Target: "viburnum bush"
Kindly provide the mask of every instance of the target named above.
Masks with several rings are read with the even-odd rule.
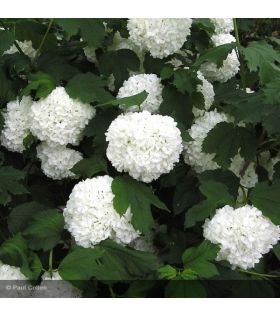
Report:
[[[0,19],[0,142],[0,280],[18,281],[31,285],[26,291],[14,290],[8,295],[23,297],[149,297],[154,296],[177,297],[241,296],[252,295],[271,296],[279,294],[280,258],[280,54],[279,21],[250,19],[187,19]],[[1,296],[8,296],[7,290],[1,286]],[[36,290],[35,285],[41,285],[44,291]],[[249,291],[248,283],[255,282]]]

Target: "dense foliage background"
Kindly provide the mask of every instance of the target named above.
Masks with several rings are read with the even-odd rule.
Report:
[[[84,296],[143,297],[155,296],[178,297],[236,296],[279,296],[280,256],[279,244],[257,264],[253,270],[231,269],[228,263],[214,261],[219,248],[203,240],[202,224],[216,209],[225,205],[237,205],[239,178],[228,170],[230,159],[241,149],[245,162],[244,169],[252,161],[257,161],[258,183],[246,193],[246,203],[255,205],[276,224],[280,224],[280,163],[275,164],[273,179],[269,179],[267,170],[260,165],[258,159],[263,152],[268,151],[271,159],[277,156],[280,149],[280,73],[279,69],[280,55],[280,20],[262,19],[238,19],[234,29],[237,42],[213,47],[210,40],[215,28],[210,19],[193,19],[191,33],[183,48],[193,53],[185,56],[175,54],[162,59],[154,58],[147,52],[142,61],[135,52],[129,49],[111,50],[116,31],[124,38],[128,38],[127,19],[57,19],[51,20],[29,19],[1,19],[0,25],[0,106],[2,111],[8,102],[24,95],[31,95],[34,100],[46,97],[56,86],[64,86],[71,97],[89,103],[96,108],[96,114],[84,131],[84,136],[78,148],[85,158],[72,169],[79,179],[52,180],[43,174],[36,153],[37,140],[30,134],[24,140],[25,151],[21,154],[9,151],[2,146],[0,157],[0,259],[3,263],[19,267],[22,273],[36,284],[40,284],[40,277],[44,271],[58,271],[63,279],[69,280],[84,291]],[[220,65],[233,48],[239,52],[240,71],[236,76],[224,83],[214,82],[215,98],[213,107],[235,117],[235,124],[225,124],[207,136],[205,148],[210,153],[216,153],[215,161],[223,168],[198,174],[181,159],[171,172],[148,184],[138,182],[116,171],[105,156],[107,145],[104,134],[113,120],[122,112],[115,100],[117,92],[132,71],[158,74],[164,85],[163,101],[158,113],[172,116],[178,124],[184,141],[189,141],[188,130],[194,122],[193,105],[203,108],[201,95],[195,90],[199,80],[194,75],[204,61],[210,61]],[[106,240],[94,248],[84,248],[76,246],[68,231],[64,229],[63,209],[75,184],[83,179],[105,174],[119,180],[118,202],[131,206],[136,227],[153,240],[154,253],[139,251]],[[20,50],[12,54],[2,54],[19,41],[30,41],[37,54],[31,59]],[[96,62],[90,62],[86,57],[83,49],[88,46],[95,48]],[[190,69],[175,70],[168,62],[175,57]],[[112,73],[115,79],[114,88],[109,91],[108,84]],[[140,103],[139,95],[127,101],[128,105]],[[255,93],[246,93],[246,88],[251,88]],[[0,129],[5,120],[0,115]],[[239,122],[246,123],[246,128],[238,126]]]

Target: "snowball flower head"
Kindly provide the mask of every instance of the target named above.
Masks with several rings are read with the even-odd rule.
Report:
[[[215,28],[215,33],[218,34],[223,34],[230,33],[234,28],[233,23],[233,19],[229,18],[211,18],[211,22],[214,24]]]
[[[125,244],[129,244],[135,239],[139,237],[139,232],[135,231],[130,222],[131,218],[130,209],[121,217],[115,210],[113,206],[113,201],[114,195],[112,192],[111,186],[113,179],[108,176],[100,176],[92,179],[87,179],[78,183],[73,189],[63,213],[68,231],[73,235],[77,244],[83,247],[94,247],[95,245],[108,238],[112,239],[119,243]]]
[[[82,297],[82,291],[75,287],[69,282],[62,280],[58,272],[52,272],[52,274],[48,273],[50,272],[45,272],[42,276],[42,281],[40,285],[40,289],[38,290],[35,289],[32,296],[37,298],[41,297],[48,298],[78,298]]]
[[[189,130],[189,134],[193,140],[189,142],[184,142],[184,158],[185,162],[194,168],[196,172],[200,173],[209,170],[214,170],[219,168],[219,166],[213,159],[215,156],[215,154],[210,154],[202,152],[202,145],[204,140],[207,136],[210,131],[220,122],[226,122],[230,119],[223,113],[218,113],[216,110],[208,112],[205,112],[204,115],[195,119],[194,123]]]
[[[120,172],[128,172],[132,178],[148,183],[160,177],[160,175],[167,173],[173,169],[175,163],[179,161],[179,157],[182,150],[182,141],[180,132],[175,121],[170,116],[153,115],[147,111],[136,113],[128,113],[118,116],[110,125],[106,134],[106,139],[109,143],[107,149],[107,157],[115,168]]]
[[[253,206],[248,205],[235,209],[228,205],[217,210],[215,215],[211,220],[207,219],[203,227],[203,231],[204,237],[213,243],[219,245],[221,249],[217,256],[217,260],[226,260],[231,264],[233,269],[237,267],[244,269],[249,269],[254,267],[260,260],[263,255],[269,252],[272,247],[277,243],[280,238],[280,227],[275,225],[267,218],[262,215],[262,212]]]
[[[55,180],[59,180],[65,178],[76,178],[75,174],[70,171],[70,170],[76,163],[82,159],[82,154],[76,150],[70,149],[65,146],[60,146],[60,145],[53,147],[54,146],[49,146],[46,142],[42,142],[37,148],[37,156],[41,161],[41,166],[43,171],[46,176]]]
[[[238,73],[240,64],[237,56],[235,51],[233,49],[232,52],[228,54],[227,58],[223,62],[222,66],[219,69],[216,64],[211,62],[207,62],[201,65],[200,69],[207,80],[214,81],[225,82],[232,78]],[[222,45],[228,43],[235,42],[235,38],[229,34],[219,34],[214,36],[213,34],[212,39],[214,46]]]
[[[24,149],[23,141],[25,137],[29,134],[30,124],[30,110],[33,100],[29,97],[24,96],[21,101],[15,100],[17,101],[12,101],[7,104],[7,108],[5,112],[3,112],[4,122],[4,127],[1,134],[1,144],[9,150],[15,152],[23,152],[25,148]]]
[[[0,280],[28,280],[21,272],[19,267],[9,266],[11,265],[3,264],[0,260]]]
[[[197,85],[197,92],[203,93],[202,94],[204,98],[204,110],[193,107],[193,113],[195,116],[196,117],[203,115],[205,111],[209,110],[214,101],[214,97],[215,95],[213,85],[208,81],[204,78],[203,74],[199,71],[197,73],[198,80],[199,78],[202,82],[201,84]]]
[[[36,50],[32,47],[32,42],[30,41],[24,40],[26,41],[17,41],[18,44],[21,49],[25,55],[26,55],[31,59],[33,59],[34,58],[36,54]],[[10,50],[5,51],[4,54],[9,54],[20,53],[15,45],[13,45],[8,49]]]
[[[33,103],[31,110],[31,130],[33,135],[34,135],[42,141],[48,142],[50,146],[63,145],[71,144],[76,145],[79,143],[81,136],[83,130],[88,123],[90,119],[94,117],[95,113],[95,109],[89,105],[76,100],[71,99],[63,87],[57,87],[45,98]]]
[[[28,285],[28,280],[21,272],[19,267],[9,266],[11,265],[3,264],[0,260],[0,281],[2,281],[3,287],[2,285],[0,288],[0,297],[4,297],[21,298],[30,296],[30,295],[29,291],[21,288],[20,287],[23,287]],[[11,291],[6,289],[4,285],[8,285],[12,286],[15,285],[19,287],[14,289]],[[12,282],[7,282],[9,281],[14,281]]]
[[[180,49],[183,45],[186,40],[186,37],[190,34],[190,30],[192,22],[192,19],[178,19],[174,18],[170,19],[161,19],[157,18],[151,19],[143,19],[135,18],[133,19],[129,19],[127,26],[129,33],[129,39],[136,45],[140,48],[144,50],[149,51],[152,56],[156,58],[163,58],[168,56],[174,53]]]
[[[120,88],[118,93],[117,98],[122,98],[132,96],[141,92],[145,90],[148,94],[146,99],[140,106],[140,110],[146,110],[152,113],[157,112],[163,100],[162,97],[162,93],[163,87],[160,79],[157,75],[153,74],[140,74],[138,75],[134,75],[124,82],[122,87]],[[123,105],[121,108],[127,111],[135,111],[139,110],[139,106],[134,106],[128,107]]]

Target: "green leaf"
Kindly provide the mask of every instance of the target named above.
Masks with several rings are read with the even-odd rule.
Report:
[[[170,298],[203,298],[207,297],[207,293],[202,284],[197,281],[193,281],[189,282],[182,280],[183,281],[179,280],[180,281],[170,281],[167,285],[165,289],[165,297]]]
[[[280,261],[280,244],[278,241],[278,244],[277,244],[273,247],[273,251],[278,260]]]
[[[30,279],[37,279],[42,270],[42,266],[38,256],[29,250],[26,240],[20,235],[22,234],[17,234],[17,235],[3,242],[0,247],[0,259],[3,263],[8,264],[14,266],[20,267],[23,274]]]
[[[58,269],[60,276],[65,280],[88,280],[95,275],[96,271],[98,268],[98,264],[97,260],[101,258],[101,257],[104,252],[104,250],[96,246],[94,249],[89,248],[75,247],[75,249],[66,256],[61,262]]]
[[[158,197],[154,195],[153,191],[149,187],[144,184],[137,181],[127,176],[118,176],[113,180],[112,185],[112,190],[114,195],[113,203],[114,207],[119,214],[123,215],[127,210],[130,206],[133,217],[132,215],[132,223],[135,229],[139,230],[145,234],[147,234],[153,226],[154,221],[151,210],[151,205],[153,205],[160,209],[168,210],[164,203],[160,201]]]
[[[185,228],[188,228],[194,226],[196,222],[204,221],[206,218],[210,216],[215,212],[216,208],[225,205],[234,205],[235,201],[233,197],[229,192],[227,186],[221,183],[211,180],[206,180],[202,182],[199,188],[200,192],[207,198],[198,204],[189,209],[185,216]]]
[[[181,123],[183,126],[184,130],[188,129],[191,125],[193,121],[194,116],[192,112],[193,103],[191,98],[179,92],[173,87],[165,86],[162,94],[163,98],[163,102],[160,106],[160,114],[170,116],[174,118],[176,122]]]
[[[111,94],[105,90],[106,82],[96,75],[90,72],[83,74],[79,74],[74,77],[70,80],[65,88],[70,97],[74,99],[78,99],[82,102],[86,103],[95,102],[104,103],[112,99]]]
[[[198,67],[202,64],[206,62],[211,62],[216,63],[217,67],[221,67],[223,62],[227,57],[230,52],[236,47],[236,42],[220,45],[216,47],[208,49],[206,52],[200,55],[193,65],[194,67]]]
[[[277,71],[272,65],[276,62],[280,62],[280,55],[277,51],[273,49],[273,47],[264,41],[254,41],[250,42],[246,48],[242,47],[240,49],[245,58],[247,62],[248,67],[251,72],[255,71],[259,71],[259,76],[262,83],[265,83],[271,80],[273,71]]]
[[[173,201],[172,205],[173,203],[174,214],[176,215],[181,213],[185,211],[190,207],[197,203],[200,199],[200,195],[197,186],[197,180],[195,177],[187,176],[183,177],[185,178],[180,179],[180,180],[177,184],[174,192]]]
[[[230,166],[231,160],[238,152],[241,147],[240,154],[245,160],[249,160],[253,159],[256,153],[257,146],[258,142],[254,134],[249,129],[243,127],[235,126],[231,123],[221,122],[216,125],[208,134],[203,143],[202,148],[204,152],[209,153],[216,153],[214,160],[222,167],[226,169]]]
[[[271,221],[278,225],[280,222],[280,194],[279,196],[280,188],[280,181],[278,180],[271,184],[270,186],[268,182],[263,182],[257,183],[249,195],[250,200],[254,206],[261,210],[264,215],[271,219]]]
[[[42,205],[36,202],[32,201],[27,203],[21,204],[15,207],[11,212],[8,217],[8,223],[9,231],[14,234],[24,230],[34,215],[35,214],[45,209],[45,206]]]
[[[197,247],[193,247],[189,248],[184,252],[182,257],[185,268],[189,268],[196,272],[200,277],[205,278],[209,278],[219,274],[217,269],[215,265],[210,261],[214,261],[217,256],[219,250],[218,246],[213,244],[206,240]]]
[[[181,272],[180,273],[180,278],[184,280],[196,280],[198,276],[196,272],[195,272],[191,269],[187,269],[189,268],[185,269]]]
[[[233,197],[230,194],[227,187],[223,184],[215,181],[209,180],[202,182],[202,183],[199,188],[201,192],[207,199],[207,200],[215,205],[234,205],[235,201]]]
[[[122,49],[115,51],[108,51],[101,55],[100,57],[98,66],[100,71],[104,76],[108,77],[113,73],[115,80],[115,87],[117,91],[126,79],[128,79],[129,75],[129,70],[134,71],[138,71],[140,66],[140,61],[136,54],[132,51],[128,49]]]
[[[92,18],[93,19],[86,18],[80,19],[66,18],[62,18],[58,19],[55,19],[55,22],[61,26],[65,30],[69,37],[77,34],[80,32],[82,37],[87,43],[90,46],[97,48],[101,46],[104,39],[106,35],[105,28],[101,20]]]
[[[190,70],[184,69],[180,69],[175,71],[173,84],[175,85],[179,92],[183,93],[187,92],[191,94],[197,90],[197,85],[201,83],[201,80],[198,79],[197,76],[196,72]]]
[[[49,53],[47,53],[40,55],[37,62],[38,66],[38,70],[42,72],[50,75],[55,81],[57,86],[60,86],[62,81],[68,81],[73,77],[79,73],[79,70],[68,62],[67,59],[57,55]]]
[[[148,94],[145,90],[139,93],[128,97],[120,98],[115,99],[104,104],[101,105],[104,105],[108,104],[115,105],[121,105],[129,107],[132,106],[140,106],[146,99],[148,95]]]
[[[88,249],[77,247],[69,254],[64,258],[59,267],[59,272],[63,279],[68,280],[87,280],[93,277],[97,278],[99,280],[128,280],[135,279],[146,276],[154,271],[156,271],[158,267],[157,258],[152,254],[126,248],[110,240],[107,240],[102,242],[93,249]]]
[[[170,265],[166,265],[161,267],[158,269],[158,274],[160,279],[164,279],[171,280],[176,278],[177,274],[177,270],[173,267]]]
[[[35,97],[38,98],[44,98],[46,97],[55,89],[56,85],[55,81],[50,75],[40,72],[35,73],[37,74],[30,74],[29,81],[30,79],[30,81],[26,87],[21,91],[21,95],[30,95],[32,91],[36,91]]]
[[[0,33],[0,55],[1,55],[12,46],[15,39],[13,33],[9,31],[5,30],[1,30]]]
[[[265,100],[267,104],[280,104],[280,76],[274,80],[268,83],[264,89]]]
[[[238,194],[239,184],[240,181],[238,177],[232,172],[228,170],[216,169],[218,170],[209,170],[202,173],[198,176],[200,183],[210,180],[222,183],[226,186],[230,194],[236,199]]]
[[[29,248],[37,250],[42,249],[45,251],[52,249],[60,240],[61,236],[61,233],[64,228],[64,219],[63,215],[56,210],[47,210],[34,215],[31,222],[28,226],[23,232],[23,236],[28,240]]]
[[[105,155],[107,146],[105,133],[114,119],[119,115],[119,112],[117,108],[113,107],[112,108],[108,108],[100,111],[97,111],[96,115],[89,123],[84,130],[84,136],[89,137],[94,137],[93,144],[95,148],[95,153],[97,153],[101,155]]]
[[[99,156],[94,156],[92,157],[83,159],[74,165],[71,169],[72,172],[84,178],[90,178],[94,175],[98,173],[103,172],[107,173],[107,163],[105,159]]]
[[[156,256],[150,253],[130,249],[116,243],[111,240],[107,240],[100,242],[100,247],[105,251],[100,259],[100,268],[96,277],[101,280],[129,280],[142,278],[143,279],[147,278],[147,276],[154,272],[156,272],[158,268],[158,261]]]
[[[25,172],[14,168],[9,166],[4,166],[6,167],[0,167],[0,204],[7,205],[11,200],[11,195],[16,195],[29,193],[25,187],[22,183],[22,179],[23,180],[25,176]]]
[[[215,212],[216,208],[215,204],[207,200],[204,200],[194,206],[188,210],[185,216],[185,228],[189,228],[193,226],[198,222],[204,221],[204,220],[210,216]]]
[[[279,242],[273,247],[273,251],[279,261],[280,261],[280,243]]]

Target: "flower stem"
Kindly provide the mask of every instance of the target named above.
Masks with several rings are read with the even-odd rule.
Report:
[[[240,41],[238,29],[237,20],[236,18],[233,18],[233,20],[235,36],[237,44],[236,52],[239,59],[240,65],[240,73],[242,88],[245,92],[246,91],[246,87],[245,72],[243,60],[241,56],[240,49],[241,46]]]
[[[280,276],[275,275],[263,274],[251,271],[243,270],[244,269],[239,269],[240,272],[256,276],[258,276],[264,279],[273,278],[280,278]]]
[[[54,21],[54,19],[50,19],[50,21],[48,25],[48,27],[44,35],[37,51],[36,52],[35,56],[32,63],[34,64],[37,59],[39,56],[46,40],[48,34]]]
[[[53,249],[51,249],[49,255],[49,270],[48,270],[50,273],[52,278],[53,266]]]

